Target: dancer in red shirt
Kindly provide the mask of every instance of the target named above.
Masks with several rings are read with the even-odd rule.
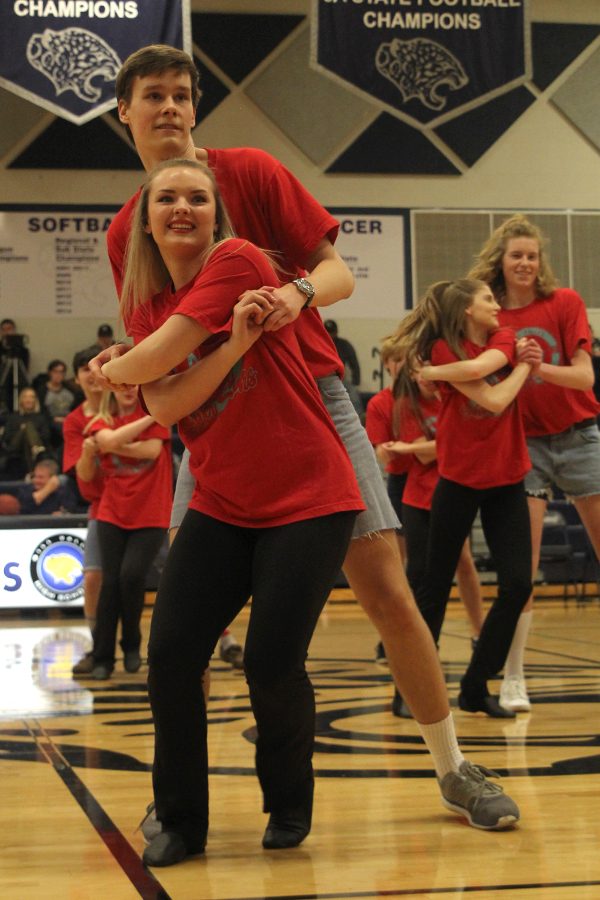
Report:
[[[130,352],[103,365],[103,375],[115,383],[141,382],[147,407],[163,423],[179,422],[180,435],[190,451],[195,487],[190,506],[169,553],[155,604],[149,646],[149,691],[155,727],[154,787],[157,817],[163,827],[143,854],[147,865],[170,865],[204,850],[208,825],[208,771],[205,707],[201,679],[220,633],[253,595],[244,661],[258,732],[256,767],[270,819],[262,843],[268,850],[297,846],[310,831],[313,788],[314,695],[305,667],[309,641],[347,549],[356,512],[364,508],[350,462],[303,359],[292,327],[266,333],[261,323],[272,310],[267,292],[257,290],[277,279],[265,254],[247,241],[231,237],[228,220],[209,169],[193,160],[168,160],[151,173],[133,219],[123,295],[136,345]],[[145,303],[141,301],[163,285],[166,272],[174,282]]]
[[[383,345],[382,356],[387,367],[395,373],[393,385],[372,398],[367,408],[367,429],[372,440],[378,438],[377,454],[391,460],[391,465],[402,465],[405,469],[401,516],[407,549],[407,578],[414,593],[424,581],[432,497],[439,478],[435,437],[437,417],[441,407],[441,400],[435,387],[421,378],[419,363],[412,361],[418,367],[409,372],[405,365],[403,348],[391,337]],[[480,582],[467,537],[456,567],[456,578],[460,596],[468,615],[472,630],[472,647],[475,647],[484,619]],[[378,427],[369,431],[368,412],[373,400],[385,399],[387,414],[387,427],[379,416],[376,421]],[[395,715],[406,718],[412,715],[407,705],[396,688],[392,706]]]
[[[439,638],[452,579],[459,555],[479,509],[484,531],[498,575],[498,595],[486,617],[468,669],[462,679],[458,706],[469,712],[482,711],[493,717],[513,717],[515,712],[505,711],[488,691],[487,680],[503,667],[517,621],[531,589],[531,543],[523,480],[529,464],[521,418],[515,398],[538,358],[530,346],[522,362],[516,362],[514,334],[508,329],[497,330],[499,307],[487,285],[472,279],[434,284],[412,313],[401,324],[398,337],[407,349],[407,365],[415,358],[433,361],[427,376],[436,378],[436,366],[477,357],[486,350],[493,350],[508,368],[494,385],[481,380],[442,383],[442,405],[437,421],[436,444],[440,478],[433,497],[425,578],[416,593],[417,601],[437,643]]]
[[[121,621],[121,644],[126,672],[136,672],[141,666],[140,646],[141,642],[140,620],[143,608],[147,572],[165,537],[172,495],[172,473],[170,432],[143,412],[138,399],[138,391],[136,387],[116,394],[114,416],[105,407],[85,428],[88,439],[97,447],[104,483],[96,514],[102,565],[102,585],[98,605],[93,649],[94,667],[90,676],[97,680],[109,679],[114,667],[117,626]]]
[[[502,308],[499,317],[501,324],[513,327],[519,337],[534,339],[543,351],[543,361],[521,391],[520,400],[532,469],[525,481],[531,524],[533,573],[538,568],[544,516],[552,485],[556,485],[573,501],[596,553],[600,557],[600,436],[596,422],[600,409],[593,392],[594,374],[591,359],[591,334],[584,302],[574,290],[558,287],[545,252],[543,232],[523,215],[514,215],[501,224],[482,248],[471,274],[489,285]],[[520,711],[530,710],[530,703],[525,684],[523,663],[524,651],[532,616],[532,596],[521,616],[506,664],[500,699],[505,708]],[[485,371],[492,371],[493,360]]]
[[[442,794],[455,802],[476,828],[503,828],[515,803],[501,795],[501,789],[487,782],[481,769],[465,760],[458,746],[445,683],[433,643],[408,587],[395,535],[398,520],[388,500],[374,453],[342,383],[342,365],[315,307],[326,306],[352,293],[352,275],[333,246],[340,225],[281,163],[268,154],[253,148],[214,150],[195,147],[191,131],[196,122],[196,107],[199,98],[198,73],[191,58],[175,48],[161,45],[142,48],[127,58],[116,81],[120,121],[129,128],[145,169],[149,171],[162,160],[180,157],[207,163],[232,210],[235,233],[274,253],[285,272],[268,295],[273,310],[263,324],[267,333],[292,323],[307,366],[318,385],[320,394],[351,459],[367,509],[357,516],[352,539],[344,563],[344,571],[356,596],[382,636],[392,675],[411,705],[427,748],[431,752]],[[135,196],[114,220],[108,234],[109,251],[118,284],[122,278],[121,269],[131,212],[138,202]],[[172,525],[179,525],[195,487],[184,461],[179,473]],[[120,345],[98,356],[97,366],[127,349]]]

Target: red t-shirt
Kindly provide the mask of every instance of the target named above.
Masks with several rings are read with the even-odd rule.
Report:
[[[67,415],[63,423],[63,470],[66,474],[74,470],[82,452],[83,440],[89,435],[84,432],[92,417],[85,414],[84,409],[84,402]],[[88,482],[83,481],[76,475],[77,482],[79,490],[84,499],[90,503],[88,518],[93,519],[97,518],[98,507],[104,484],[103,474],[98,460],[97,472],[92,480]]]
[[[162,441],[161,451],[157,459],[137,459],[113,453],[105,453],[100,456],[105,485],[100,502],[97,516],[98,520],[107,522],[127,530],[150,527],[168,528],[170,519],[173,480],[170,431],[157,423],[153,423],[135,440],[142,441],[156,438]],[[101,419],[97,420],[89,430],[93,434],[108,427],[115,429],[144,417],[144,413],[139,404],[137,409],[129,415],[115,418],[111,426]]]
[[[387,387],[374,395],[368,402],[366,409],[366,417],[365,428],[371,444],[376,447],[377,445],[398,439],[394,431],[393,417],[395,401],[391,388]],[[396,455],[385,467],[388,473],[398,475],[406,474],[411,463],[410,455]]]
[[[415,507],[427,510],[431,508],[432,497],[439,479],[437,458],[425,465],[413,453],[410,457],[410,466],[403,496],[403,503]],[[400,414],[400,428],[399,439],[408,443],[412,443],[419,438],[424,437],[430,440],[423,432],[423,427],[417,418],[408,398],[403,398]],[[424,424],[430,428],[434,436],[436,432],[437,419],[441,406],[441,400],[436,397],[426,399],[420,396],[419,405]]]
[[[516,483],[521,480],[531,467],[526,446],[522,421],[517,399],[500,414],[493,414],[469,399],[447,382],[439,382],[442,395],[442,407],[438,416],[436,442],[439,474],[445,478],[473,488],[482,489]],[[512,365],[516,362],[515,334],[510,328],[500,328],[491,336],[485,348],[465,340],[462,345],[468,359],[475,358],[487,349],[500,349]],[[441,365],[459,360],[444,340],[437,340],[432,349],[432,365]],[[487,378],[488,382],[493,384],[507,376],[510,370],[506,367]]]
[[[266,152],[253,148],[233,148],[229,149],[207,149],[209,166],[213,172],[236,233],[261,248],[279,253],[278,262],[286,273],[280,277],[271,272],[271,284],[287,282],[302,274],[311,254],[322,239],[327,238],[333,243],[337,236],[339,224],[280,162]],[[343,378],[344,367],[316,309],[303,310],[295,323],[298,342],[309,369],[315,378],[337,373]],[[119,295],[122,283],[123,261],[132,213],[139,197],[139,190],[115,216],[107,232],[108,251]]]
[[[578,349],[582,348],[591,355],[591,333],[585,306],[580,296],[572,289],[560,288],[547,298],[538,298],[525,307],[501,310],[499,316],[501,324],[512,326],[519,337],[534,337],[543,350],[543,361],[548,364],[564,366],[568,365]],[[600,412],[600,407],[592,390],[583,391],[550,384],[535,376],[527,381],[520,393],[519,401],[527,436],[536,436],[560,433],[578,422],[588,418],[595,418]]]
[[[220,520],[244,527],[271,527],[343,511],[364,509],[352,466],[303,359],[293,327],[264,333],[239,361],[212,396],[203,405],[179,422],[180,435],[191,453],[190,468],[196,483],[190,507]],[[265,255],[250,243],[236,238],[219,246],[192,282],[171,295],[166,290],[138,308],[132,318],[130,330],[136,343],[153,332],[174,313],[188,316],[213,334],[196,352],[197,358],[214,349],[231,328],[231,313],[238,296],[245,290],[272,283],[273,271]],[[184,372],[190,363],[187,359],[176,368]]]

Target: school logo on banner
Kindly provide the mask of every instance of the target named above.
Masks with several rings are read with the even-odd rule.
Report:
[[[59,603],[68,603],[83,597],[83,569],[85,541],[75,534],[54,534],[46,538],[36,547],[31,557],[30,572],[32,582],[37,591],[47,599]]]
[[[76,124],[82,124],[116,106],[114,87],[116,77],[124,59],[140,47],[155,43],[170,44],[191,53],[191,26],[188,0],[4,0],[0,5],[0,85],[20,96]]]
[[[376,100],[414,126],[426,125],[441,117],[447,120],[524,82],[529,74],[529,43],[525,0],[313,0],[313,21],[311,64],[325,74]]]

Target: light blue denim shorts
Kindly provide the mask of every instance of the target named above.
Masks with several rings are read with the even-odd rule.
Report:
[[[575,499],[600,494],[600,433],[594,420],[588,424],[580,423],[556,435],[547,435],[527,438],[527,444],[533,469],[526,475],[525,482],[526,493],[530,496],[546,499],[552,496],[551,488],[554,483],[567,497]]]
[[[318,379],[317,383],[324,403],[331,417],[353,465],[361,494],[367,509],[359,514],[356,519],[352,536],[353,539],[384,530],[400,529],[401,525],[389,499],[383,477],[372,446],[350,399],[341,379],[337,375],[333,375]]]
[[[91,570],[102,570],[102,564],[98,536],[97,519],[89,519],[87,525],[87,531],[84,550],[84,560],[83,567],[84,571]]]
[[[371,533],[391,529],[400,529],[401,525],[388,497],[384,481],[372,446],[341,380],[337,375],[317,379],[317,383],[324,403],[344,444],[353,465],[362,497],[367,509],[358,515],[355,521],[352,539]],[[186,512],[193,492],[194,482],[189,470],[189,452],[185,450],[178,475],[172,510],[170,528],[179,527]]]

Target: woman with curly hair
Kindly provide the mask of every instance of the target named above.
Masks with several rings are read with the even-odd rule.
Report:
[[[600,407],[593,394],[592,336],[583,299],[574,290],[559,287],[546,255],[544,237],[540,229],[523,215],[517,214],[504,221],[484,244],[469,275],[488,284],[502,308],[499,315],[500,324],[514,327],[518,337],[533,338],[543,350],[543,360],[522,390],[520,400],[532,468],[525,481],[531,523],[533,572],[538,570],[544,516],[552,485],[556,485],[572,500],[581,518],[597,556],[600,552],[600,437],[596,420]],[[523,656],[532,616],[531,596],[519,622],[507,661],[500,702],[505,709],[528,712],[530,704],[524,681]]]

